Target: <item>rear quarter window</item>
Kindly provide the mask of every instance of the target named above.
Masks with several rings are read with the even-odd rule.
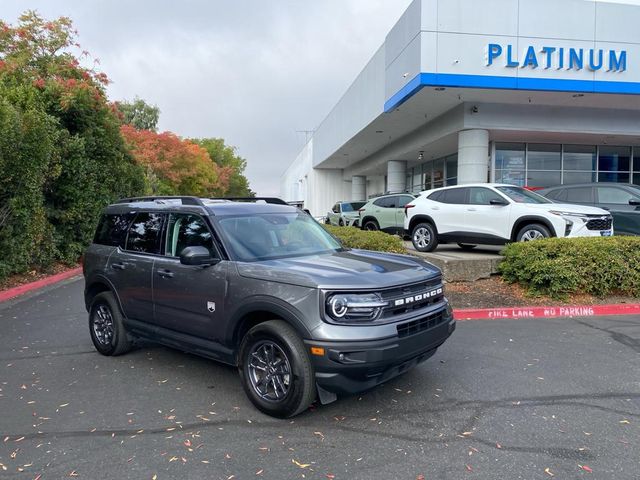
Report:
[[[124,248],[124,245],[128,228],[134,215],[126,213],[128,214],[103,214],[99,221],[94,238],[93,243],[108,246],[119,246]]]

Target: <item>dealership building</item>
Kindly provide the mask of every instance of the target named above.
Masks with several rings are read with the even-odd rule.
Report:
[[[533,187],[586,182],[616,182],[640,184],[640,5],[595,0],[415,0],[388,34],[383,43],[281,177],[281,194],[287,201],[303,201],[314,215],[324,215],[337,200],[361,200],[387,192],[418,191],[450,185],[483,182],[500,182]]]

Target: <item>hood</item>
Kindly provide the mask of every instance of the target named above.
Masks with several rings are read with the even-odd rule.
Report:
[[[572,204],[554,203],[547,204],[525,204],[530,208],[547,212],[552,211],[558,211],[589,215],[611,215],[608,211],[596,207]]]
[[[238,264],[239,275],[247,277],[316,288],[339,289],[376,289],[423,281],[441,275],[440,269],[418,258],[402,255],[388,254],[362,250],[349,250],[328,254],[269,260]]]

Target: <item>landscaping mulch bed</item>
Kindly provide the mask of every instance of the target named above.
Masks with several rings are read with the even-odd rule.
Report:
[[[34,270],[20,274],[12,275],[4,279],[0,280],[0,291],[6,290],[39,280],[40,280],[49,276],[64,272],[72,268],[79,267],[80,265],[56,264],[45,270],[39,271]]]
[[[640,302],[640,298],[624,296],[609,296],[602,298],[595,297],[588,295],[573,295],[563,300],[554,299],[544,296],[531,296],[520,286],[504,282],[500,276],[492,276],[491,278],[470,282],[458,282],[448,283],[445,288],[446,294],[453,308],[459,309],[470,308],[492,308],[526,306],[577,305],[634,303]]]

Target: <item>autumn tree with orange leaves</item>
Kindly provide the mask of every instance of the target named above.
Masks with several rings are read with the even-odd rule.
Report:
[[[171,132],[157,133],[151,130],[139,130],[130,125],[122,125],[121,132],[129,148],[137,162],[145,168],[147,189],[149,194],[169,195],[193,195],[206,197],[223,196],[228,188],[231,169],[227,167],[220,167],[212,161],[207,150],[196,144],[183,139]]]

